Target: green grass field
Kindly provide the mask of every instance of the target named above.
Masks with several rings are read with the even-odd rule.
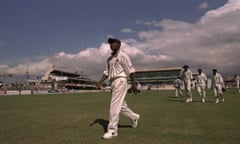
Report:
[[[141,114],[141,118],[139,122],[139,127],[135,129],[130,128],[131,121],[124,117],[120,117],[119,136],[109,140],[105,140],[101,139],[107,124],[109,107],[110,92],[88,93],[66,94],[19,96],[0,96],[0,143],[3,144],[103,144],[194,144],[236,144],[240,143],[240,94],[236,94],[236,90],[228,90],[225,94],[225,102],[221,102],[217,104],[213,103],[214,100],[212,91],[207,91],[207,102],[202,104],[195,91],[193,93],[193,103],[186,103],[180,98],[174,98],[174,91],[144,91],[138,95],[127,95],[128,105],[135,111]]]

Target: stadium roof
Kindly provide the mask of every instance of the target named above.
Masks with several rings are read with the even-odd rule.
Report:
[[[137,74],[139,72],[149,72],[162,71],[167,71],[180,70],[183,68],[181,67],[172,67],[170,68],[161,68],[147,69],[136,69]]]
[[[63,73],[67,75],[71,75],[76,77],[81,75],[77,72],[72,72],[64,70],[57,69],[53,69],[50,73]]]

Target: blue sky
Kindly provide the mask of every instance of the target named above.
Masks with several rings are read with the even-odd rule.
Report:
[[[212,13],[221,13],[221,8],[232,3],[239,3],[238,0],[185,0],[181,1],[171,0],[124,0],[120,1],[112,0],[104,0],[98,1],[94,0],[1,0],[0,9],[0,70],[10,73],[24,71],[24,66],[27,64],[33,73],[43,73],[52,65],[71,69],[69,65],[75,65],[72,69],[83,70],[95,76],[94,71],[100,72],[104,67],[104,60],[108,56],[99,56],[99,60],[94,58],[95,54],[91,55],[92,51],[101,52],[106,43],[107,38],[111,36],[119,38],[126,43],[125,47],[134,48],[134,50],[144,52],[143,56],[155,56],[159,58],[168,57],[168,61],[158,59],[159,65],[153,63],[149,67],[163,67],[180,66],[187,63],[187,58],[180,57],[177,61],[182,63],[169,62],[171,58],[176,56],[179,52],[173,49],[169,51],[165,49],[171,45],[169,43],[165,45],[156,47],[155,43],[162,43],[161,39],[168,37],[172,40],[177,40],[180,36],[175,36],[176,32],[180,33],[183,27],[188,27],[193,32],[198,28],[205,29],[201,19],[213,18],[206,13],[213,11]],[[137,68],[148,68],[150,60],[145,62],[135,64]],[[196,68],[201,66],[207,69],[206,62],[202,63],[189,63],[188,64]],[[208,64],[213,67],[217,67],[222,68],[218,65],[212,63],[212,58]],[[102,61],[102,63],[98,63],[98,70],[91,68],[96,67],[96,63],[91,61]],[[240,12],[237,7],[235,12],[230,10],[226,6],[228,13]],[[86,61],[86,57],[81,55],[88,53],[89,61]],[[77,66],[77,61],[86,63]],[[137,57],[133,56],[133,62],[137,61]],[[171,25],[177,28],[169,30]],[[183,47],[184,43],[175,46]],[[189,49],[181,49],[180,52],[184,51]],[[61,60],[69,63],[60,63]],[[219,21],[221,26],[222,17]],[[223,25],[227,23],[223,21]],[[205,48],[209,47],[208,44]]]

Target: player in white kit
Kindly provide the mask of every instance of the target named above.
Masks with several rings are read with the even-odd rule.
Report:
[[[196,78],[196,83],[197,91],[201,99],[202,103],[205,103],[206,93],[206,87],[207,79],[206,74],[202,72],[202,69],[198,69],[198,74]]]
[[[240,75],[239,77],[236,73],[234,76],[234,78],[236,82],[236,87],[238,91],[239,94],[240,92]]]
[[[109,118],[109,122],[107,130],[107,132],[101,137],[105,139],[110,139],[118,135],[118,129],[119,117],[120,113],[128,117],[132,122],[132,127],[135,128],[137,127],[139,118],[140,118],[140,115],[132,111],[128,106],[125,100],[125,96],[126,96],[128,88],[128,84],[127,79],[129,76],[131,80],[132,88],[133,92],[136,93],[137,89],[135,83],[135,78],[134,76],[135,70],[128,55],[120,51],[121,43],[120,39],[110,38],[109,37],[108,42],[112,51],[112,55],[108,58],[105,71],[104,71],[102,76],[98,83],[96,84],[97,88],[100,88],[102,82],[108,78],[110,80],[112,93],[110,107]]]
[[[191,88],[193,76],[192,75],[192,71],[190,70],[188,65],[184,65],[183,68],[183,70],[181,74],[181,79],[183,80],[185,93],[187,98],[186,100],[187,104],[188,102],[192,102],[192,95]]]
[[[224,88],[225,90],[225,87],[223,79],[221,74],[217,72],[217,69],[213,69],[212,71],[213,71],[212,83],[212,87],[214,92],[215,99],[215,103],[218,103],[219,101],[220,98],[222,102],[224,101],[223,90]]]
[[[182,79],[177,78],[177,79],[173,81],[173,85],[175,88],[175,97],[177,97],[181,96],[182,98],[183,94],[183,84],[181,80]]]

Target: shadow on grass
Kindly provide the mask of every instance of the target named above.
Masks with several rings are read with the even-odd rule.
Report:
[[[185,98],[181,97],[175,97],[171,96],[173,97],[168,97],[168,101],[182,102],[185,102]]]
[[[181,102],[186,103],[186,99],[182,97],[176,97],[170,96],[172,97],[168,97],[168,101],[179,102]],[[192,100],[194,101],[190,102],[191,103],[202,103],[201,100]],[[215,103],[215,101],[205,101],[205,103]]]
[[[92,126],[96,124],[98,124],[102,126],[104,130],[104,132],[107,132],[107,129],[109,121],[102,119],[95,119],[97,120],[93,120],[95,121],[89,125]]]
[[[109,121],[108,121],[104,119],[97,119],[92,122],[94,123],[92,123],[88,126],[92,126],[96,124],[97,124],[103,127],[105,133],[106,131],[107,133],[107,129]],[[120,125],[119,123],[118,128],[132,128],[132,125]]]
[[[132,125],[118,125],[119,128],[132,128]]]

